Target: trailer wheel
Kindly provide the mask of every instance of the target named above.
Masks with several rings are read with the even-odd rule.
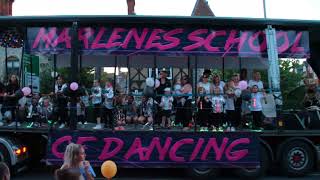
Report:
[[[283,149],[282,151],[281,158],[281,165],[283,172],[284,172],[289,176],[302,176],[309,172],[310,172],[314,165],[314,154],[310,146],[307,144],[301,141],[290,141],[292,142],[286,144]]]
[[[185,169],[187,170],[187,174],[193,179],[204,179],[202,180],[208,179],[212,179],[213,177],[217,177],[219,174],[219,169],[211,168],[187,168],[189,169]]]
[[[6,147],[1,144],[0,145],[0,162],[3,162],[6,163],[10,168],[11,164],[10,155]]]
[[[270,157],[267,149],[263,146],[261,146],[260,155],[260,167],[258,168],[239,168],[235,169],[234,173],[239,177],[245,179],[254,179],[262,177],[265,175],[268,169],[271,162],[270,161]]]

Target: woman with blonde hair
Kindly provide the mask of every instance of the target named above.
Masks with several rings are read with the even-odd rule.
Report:
[[[60,169],[66,169],[70,168],[79,169],[81,174],[80,179],[83,180],[93,180],[95,176],[93,169],[88,161],[85,160],[86,155],[83,146],[79,144],[70,143],[66,148],[64,155],[64,163]]]

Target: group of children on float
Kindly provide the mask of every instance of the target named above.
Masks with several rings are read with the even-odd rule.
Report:
[[[254,72],[253,79],[248,82],[245,80],[240,80],[239,74],[234,74],[230,80],[226,83],[223,82],[218,75],[214,75],[212,84],[208,82],[209,74],[203,74],[202,81],[198,83],[198,89],[197,108],[198,106],[197,120],[200,125],[200,131],[206,131],[210,129],[214,131],[222,131],[220,130],[234,131],[238,128],[241,128],[248,125],[246,115],[252,113],[252,128],[261,129],[262,123],[262,102],[266,95],[263,89],[263,84],[259,72]]]
[[[112,83],[106,82],[104,88],[101,88],[99,80],[95,80],[90,95],[87,91],[80,97],[78,97],[76,114],[78,119],[78,123],[83,126],[87,123],[89,111],[90,101],[93,106],[93,116],[97,123],[92,129],[114,128],[117,130],[123,130],[125,124],[142,124],[152,130],[154,119],[160,115],[160,127],[170,127],[173,123],[171,118],[176,109],[175,105],[179,103],[183,105],[191,97],[181,98],[186,95],[181,93],[182,85],[178,79],[171,90],[171,84],[166,83],[161,83],[159,88],[161,96],[157,97],[143,96],[140,103],[136,102],[135,97],[131,95],[115,97]],[[200,125],[200,131],[214,130],[213,131],[225,129],[232,131],[244,125],[245,118],[245,114],[251,113],[253,118],[253,127],[260,128],[262,121],[262,100],[265,96],[263,89],[263,84],[259,72],[255,72],[253,76],[253,80],[243,83],[238,74],[234,74],[230,80],[225,84],[218,75],[213,75],[212,82],[209,82],[210,74],[206,73],[202,74],[200,82],[197,85],[196,105],[198,111],[194,119],[195,123]],[[26,119],[34,122],[34,126],[41,126],[42,123],[54,120],[59,123],[59,128],[64,128],[68,123],[68,113],[70,105],[67,98],[63,92],[67,85],[63,82],[63,78],[60,75],[55,86],[55,92],[47,96],[32,96],[28,102],[28,97],[24,97],[18,101],[19,108],[23,106],[27,115]],[[119,112],[115,111],[118,105],[122,106]],[[53,104],[51,96],[55,96]],[[192,109],[186,109],[185,112],[192,111]],[[102,122],[104,120],[104,128]]]

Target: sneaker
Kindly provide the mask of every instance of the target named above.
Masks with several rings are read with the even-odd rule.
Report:
[[[149,128],[150,131],[153,131],[153,127],[151,125]]]
[[[226,130],[226,132],[230,132],[231,131],[231,127],[227,127]]]
[[[0,122],[0,126],[3,126],[5,124],[2,122]]]
[[[84,129],[85,128],[85,124],[81,124],[81,128]]]
[[[151,123],[149,122],[147,122],[147,123],[143,125],[142,129],[144,129],[148,126],[149,127]]]
[[[120,130],[125,130],[124,126],[120,126],[119,129]]]
[[[86,120],[84,124],[87,125],[88,123]]]
[[[232,132],[236,131],[237,130],[233,127],[231,127],[230,130]]]
[[[216,127],[213,126],[212,128],[212,132],[216,132],[217,131]]]
[[[65,127],[65,124],[61,124],[59,127],[59,129],[61,129]]]
[[[204,127],[200,127],[200,130],[198,131],[203,132],[204,131]]]
[[[207,132],[209,131],[207,126],[206,128],[205,126],[204,131]]]
[[[222,127],[218,127],[217,130],[217,131],[222,132],[223,132],[223,128]]]
[[[102,129],[102,125],[101,124],[98,124],[94,127],[92,128],[98,130],[101,129]]]
[[[34,123],[32,122],[31,122],[25,127],[29,128],[33,128],[32,127]]]
[[[79,125],[83,123],[79,121],[78,124]]]

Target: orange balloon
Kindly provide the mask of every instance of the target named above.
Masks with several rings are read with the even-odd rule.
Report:
[[[109,160],[107,161],[106,161],[102,164],[101,168],[101,172],[104,177],[109,178],[109,179],[114,177],[116,175],[117,171],[117,167],[115,163],[113,161]]]

